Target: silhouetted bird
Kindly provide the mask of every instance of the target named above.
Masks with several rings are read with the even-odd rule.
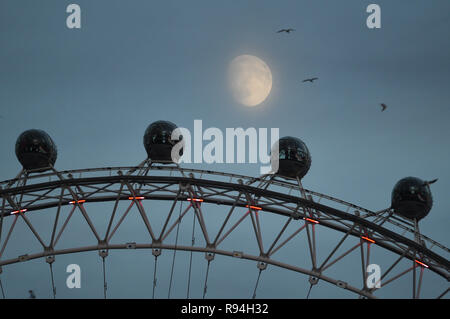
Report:
[[[293,31],[295,31],[295,29],[289,28],[287,29],[282,29],[276,32],[278,33],[282,33],[284,32],[289,34],[290,33]]]
[[[33,291],[34,290],[29,290],[29,294],[30,294],[29,298],[31,299],[35,299],[36,297]]]
[[[386,110],[387,109],[387,105],[383,103],[381,104],[382,110],[382,112]]]
[[[439,180],[437,179],[436,179],[429,181],[425,181],[423,185],[426,186],[424,185],[429,185],[433,184]]]
[[[317,77],[313,77],[315,78],[306,79],[302,81],[302,83],[309,82],[314,83],[312,82],[319,79]]]

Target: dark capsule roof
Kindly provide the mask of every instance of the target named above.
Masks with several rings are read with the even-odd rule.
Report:
[[[149,158],[153,161],[170,162],[172,161],[171,154],[172,147],[179,141],[177,140],[172,140],[171,136],[173,131],[178,127],[174,123],[167,121],[156,121],[148,126],[145,132],[143,140],[145,149],[146,149]]]
[[[414,219],[419,220],[423,218],[428,214],[432,207],[433,201],[429,185],[419,178],[413,177],[407,177],[402,179],[394,186],[391,197],[392,203],[392,207],[396,213],[410,219]]]
[[[19,136],[16,142],[15,149],[16,155],[19,161],[22,165],[24,169],[29,170],[45,171],[45,170],[54,165],[57,157],[57,148],[55,144],[48,134],[42,130],[32,129],[24,132]]]
[[[279,168],[277,172],[278,175],[289,178],[297,178],[301,179],[306,175],[310,168],[311,164],[311,156],[309,151],[305,143],[299,139],[294,137],[287,136],[287,137],[280,138],[278,142],[274,146],[275,148],[278,144],[279,150]],[[273,157],[272,160],[272,168],[275,169],[273,161]],[[274,156],[274,147],[272,150],[272,157]]]

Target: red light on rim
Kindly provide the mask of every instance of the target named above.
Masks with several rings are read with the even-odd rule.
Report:
[[[25,212],[28,210],[26,209],[22,209],[20,210],[19,210],[11,212],[11,215]]]
[[[418,260],[415,260],[415,262],[422,266],[426,268],[429,268],[429,266],[422,262]]]
[[[369,238],[365,236],[362,236],[361,238],[366,241],[371,243],[375,243],[375,240]]]
[[[69,202],[70,204],[83,203],[87,201],[85,200],[77,200],[79,201],[73,201]]]
[[[129,197],[129,200],[141,200],[145,199],[145,197]]]
[[[203,202],[204,200],[203,199],[195,198],[187,198],[187,202],[188,201]]]
[[[247,205],[246,206],[246,207],[254,210],[262,210],[262,208],[257,206]]]
[[[304,220],[305,220],[312,223],[316,224],[320,224],[318,223],[320,222],[313,219],[307,218],[305,216]]]

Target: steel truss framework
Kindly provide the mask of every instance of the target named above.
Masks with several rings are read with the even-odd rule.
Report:
[[[307,275],[312,288],[320,279],[365,298],[374,298],[375,288],[368,288],[366,267],[370,264],[371,246],[375,245],[399,255],[397,260],[382,273],[383,287],[412,271],[413,281],[412,298],[419,298],[425,269],[432,271],[448,282],[450,278],[450,263],[444,256],[450,252],[448,248],[419,233],[418,225],[395,215],[391,208],[375,212],[326,195],[304,189],[300,181],[282,180],[271,174],[258,178],[226,173],[181,168],[177,166],[157,165],[145,161],[138,166],[57,171],[53,168],[45,173],[22,172],[14,179],[0,183],[1,208],[0,223],[0,272],[4,266],[44,257],[51,266],[57,255],[97,250],[104,261],[110,249],[151,249],[156,260],[162,250],[180,250],[204,253],[209,265],[216,254],[256,261],[260,274],[269,264]],[[18,219],[22,219],[42,246],[42,250],[4,260],[4,252]],[[83,216],[96,240],[92,245],[62,249],[58,247],[59,239],[66,229],[70,219],[77,210]],[[137,208],[148,233],[148,242],[113,244],[111,240],[133,206]],[[361,258],[362,279],[359,287],[352,286],[344,280],[338,280],[326,275],[326,270],[345,258],[351,251],[359,251]],[[301,267],[277,260],[275,252],[296,238],[302,232],[307,238],[311,267]],[[174,245],[166,240],[190,210],[200,227],[204,245]],[[259,250],[254,253],[223,249],[222,243],[246,219],[251,219],[253,237]],[[108,217],[108,229],[103,237],[94,226],[88,214],[90,202],[114,202],[114,209]],[[325,227],[342,233],[341,238],[323,260],[318,260],[316,240],[316,227]],[[53,225],[49,229],[51,240],[47,244],[26,215],[55,207],[57,211]],[[172,201],[171,207],[164,218],[165,222],[160,233],[156,232],[142,201]],[[269,246],[264,248],[260,220],[261,212],[275,214],[284,220],[283,225]],[[213,234],[204,218],[205,208],[215,207],[209,203],[228,207],[228,212],[217,234]],[[337,255],[339,249],[349,237],[357,237],[360,241],[350,249]],[[393,275],[394,269],[402,259],[409,259],[412,263],[410,268]],[[246,212],[232,225],[230,217],[236,213],[238,207],[243,207]],[[177,217],[173,209],[179,202],[187,202],[187,206]],[[62,206],[71,206],[70,213],[64,221],[59,217]],[[119,201],[130,201],[129,207],[123,212],[118,211]],[[296,229],[292,234],[286,231],[289,225],[295,224]],[[448,289],[443,292],[435,292],[438,299],[447,293]],[[4,222],[7,217],[13,219],[8,228]],[[416,269],[420,269],[420,274],[416,277]]]

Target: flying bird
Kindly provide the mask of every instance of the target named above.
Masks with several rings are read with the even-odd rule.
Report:
[[[425,181],[423,185],[424,185],[424,186],[433,184],[438,181],[438,178],[435,179],[430,181]]]
[[[291,28],[287,28],[289,29],[282,29],[276,32],[278,33],[282,33],[284,32],[289,34],[290,33],[293,31],[295,31],[295,29]]]
[[[387,109],[387,105],[383,103],[381,103],[382,111],[382,112],[386,110]]]
[[[319,79],[317,77],[313,77],[315,78],[306,79],[302,81],[302,83],[309,82],[313,83],[316,79],[317,80]]]

